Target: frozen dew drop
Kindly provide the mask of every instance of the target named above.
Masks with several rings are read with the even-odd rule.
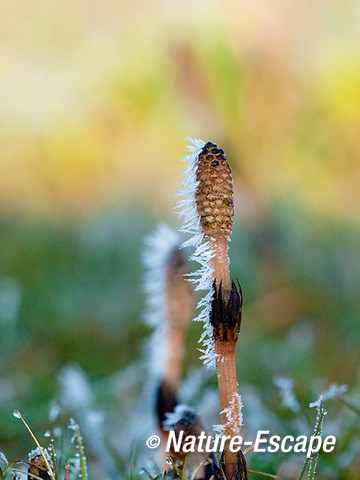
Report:
[[[21,415],[19,411],[18,410],[14,410],[13,412],[13,416],[16,418],[19,418],[20,420],[21,416]]]

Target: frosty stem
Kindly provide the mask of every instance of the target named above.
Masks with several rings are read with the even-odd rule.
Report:
[[[234,401],[238,394],[238,387],[236,369],[236,345],[237,335],[235,334],[236,340],[218,335],[215,328],[213,336],[219,394],[221,415],[221,422],[224,427],[223,435],[231,437],[236,435],[240,435],[240,426],[228,421],[227,411],[231,410],[231,414],[232,418],[239,419],[241,415],[239,401]],[[231,292],[230,283],[228,252],[228,242],[226,237],[222,236],[218,236],[212,243],[212,247],[214,254],[211,263],[215,285],[221,285],[222,289],[222,296],[225,304],[229,301]],[[232,479],[236,471],[237,461],[237,454],[229,451],[227,451],[224,458],[225,462],[225,472],[228,480]],[[224,325],[222,328],[226,330],[228,327]],[[238,326],[234,326],[234,331]],[[235,336],[230,334],[231,337]]]
[[[226,341],[214,334],[214,349],[216,357],[216,368],[220,401],[221,419],[222,424],[224,427],[224,435],[231,437],[240,434],[239,427],[228,422],[228,418],[226,413],[230,408],[234,418],[240,418],[240,407],[238,402],[234,402],[234,397],[236,397],[238,392],[238,387],[236,369],[236,341]],[[216,285],[222,285],[223,300],[226,302],[230,299],[230,280],[228,250],[228,239],[223,235],[220,234],[208,239],[210,243],[213,256],[211,259],[211,265],[213,272],[213,279]],[[228,480],[232,478],[236,470],[237,454],[228,451],[225,455],[225,470]]]
[[[237,395],[238,389],[237,385],[236,366],[236,344],[232,344],[228,342],[215,341],[216,365],[219,392],[222,424],[225,426],[224,435],[233,437],[232,436],[239,434],[239,429],[228,423],[226,412],[223,411],[231,407],[237,419],[240,415],[239,410],[235,412],[235,407],[239,405],[235,401],[232,405],[231,403],[234,399],[234,395]]]
[[[210,308],[205,310],[203,317],[210,322],[212,329],[207,328],[203,337],[205,341],[204,359],[209,362],[215,352],[222,421],[224,433],[230,437],[240,434],[241,416],[240,399],[238,395],[235,360],[236,346],[240,328],[242,301],[241,287],[230,282],[228,250],[228,243],[232,230],[234,217],[233,184],[231,170],[223,150],[211,142],[205,143],[198,139],[192,142],[194,146],[188,149],[193,153],[183,159],[189,162],[184,185],[185,197],[181,204],[184,209],[185,223],[184,230],[194,234],[193,245],[198,246],[193,258],[201,264],[199,285],[200,289],[211,279],[213,291]],[[243,458],[225,451],[225,472],[228,480],[232,480],[237,469],[237,461],[246,468]],[[204,306],[210,296],[203,299],[199,305]],[[211,340],[206,338],[207,333],[211,335]],[[199,232],[201,239],[199,245]]]
[[[241,415],[239,402],[236,401],[238,393],[238,386],[236,372],[236,343],[237,337],[236,333],[230,333],[229,338],[225,333],[225,337],[217,334],[215,327],[213,333],[216,364],[216,370],[218,383],[220,402],[221,422],[224,427],[224,435],[230,437],[240,434],[240,425],[230,422],[226,413],[231,411],[231,417],[235,419],[239,419]],[[213,273],[213,279],[215,286],[221,286],[222,299],[225,305],[229,301],[231,292],[230,279],[228,249],[228,238],[222,234],[218,234],[206,239],[210,245],[212,252],[212,256],[210,263]],[[225,470],[226,477],[230,480],[234,477],[237,465],[237,453],[226,451],[224,456]],[[222,331],[228,329],[228,325],[222,325]],[[233,327],[234,331],[238,328],[236,324]],[[220,319],[225,324],[225,318]]]

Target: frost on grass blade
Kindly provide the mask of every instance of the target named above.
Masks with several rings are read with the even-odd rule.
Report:
[[[157,378],[161,377],[166,355],[164,336],[164,326],[166,322],[166,277],[167,261],[172,251],[181,244],[177,232],[164,223],[160,223],[153,234],[145,238],[145,247],[142,257],[145,268],[144,282],[143,287],[145,294],[145,303],[144,322],[155,329],[149,340],[146,359],[148,366],[148,371]]]
[[[77,452],[77,456],[79,460],[80,466],[80,476],[82,480],[88,480],[87,467],[87,461],[84,449],[82,436],[81,435],[79,425],[71,418],[69,427],[74,433],[72,440],[72,442],[76,442]]]
[[[212,329],[209,320],[211,302],[213,294],[212,283],[212,269],[210,263],[212,257],[212,253],[209,242],[205,240],[200,223],[200,218],[198,214],[196,200],[196,191],[199,184],[196,178],[196,174],[199,162],[199,156],[205,146],[205,142],[197,138],[193,139],[189,137],[187,138],[192,144],[186,148],[190,151],[189,155],[183,156],[182,160],[189,163],[184,173],[184,180],[182,183],[182,189],[176,194],[181,198],[176,206],[177,212],[183,219],[183,225],[180,230],[191,235],[189,239],[183,243],[182,247],[191,246],[195,247],[195,251],[189,259],[198,263],[200,267],[195,273],[190,276],[189,280],[195,284],[195,290],[208,292],[200,301],[197,307],[200,311],[198,315],[194,320],[204,322],[204,331],[200,339],[202,346],[200,350],[203,354],[201,358],[207,366],[213,366],[215,358],[212,336]]]
[[[309,480],[314,480],[316,472],[316,468],[320,450],[316,451],[318,452],[313,452],[310,457],[306,459],[302,470],[297,480],[302,480],[307,470]],[[316,406],[317,410],[317,415],[316,422],[313,435],[314,437],[322,435],[322,431],[324,419],[327,412],[324,407],[321,396],[318,401],[319,402]]]
[[[335,383],[334,383],[329,386],[328,390],[327,390],[321,394],[317,400],[309,404],[309,408],[317,407],[320,403],[330,399],[333,399],[341,395],[347,391],[348,389],[347,385],[342,385],[340,386]]]

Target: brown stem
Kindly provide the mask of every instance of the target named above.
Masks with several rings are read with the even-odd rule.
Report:
[[[221,410],[231,408],[231,412],[234,418],[240,418],[239,404],[236,400],[238,393],[235,362],[236,345],[241,321],[241,291],[237,291],[236,286],[231,287],[229,269],[228,242],[232,229],[234,216],[233,189],[231,170],[223,151],[211,142],[207,142],[199,155],[196,177],[198,183],[195,197],[198,213],[203,235],[209,244],[209,248],[212,253],[210,264],[213,271],[212,280],[215,290],[212,302],[211,321],[213,328],[213,334]],[[225,455],[225,470],[228,480],[232,480],[237,468],[237,455],[227,451]],[[228,425],[228,419],[225,412],[222,416],[222,423],[225,427],[224,435],[231,436],[239,434],[239,425]]]
[[[230,295],[231,286],[230,285],[229,263],[228,252],[228,238],[221,234],[217,235],[214,235],[210,237],[205,237],[210,244],[210,248],[213,252],[213,257],[210,262],[211,267],[213,271],[213,280],[216,280],[216,284],[219,286],[221,283],[224,297],[226,301]]]
[[[188,282],[184,276],[189,273],[189,267],[183,255],[176,247],[169,256],[167,265],[166,278],[166,330],[167,328],[166,341],[167,353],[164,379],[171,388],[176,392],[181,374],[181,369],[186,331],[192,319],[195,302],[195,297],[192,285]]]
[[[175,392],[176,392],[180,378],[181,372],[182,362],[184,347],[184,340],[186,332],[184,328],[169,328],[167,335],[166,345],[168,350],[167,354],[164,378],[168,385],[172,387]]]
[[[219,341],[215,339],[216,367],[220,401],[220,408],[222,412],[227,408],[231,408],[233,418],[240,418],[240,413],[238,401],[231,403],[234,399],[234,395],[238,394],[238,388],[236,372],[236,343]],[[237,453],[225,452],[225,470],[228,480],[231,480],[235,474],[237,462]],[[240,435],[240,425],[236,425],[228,424],[228,419],[226,413],[222,413],[221,416],[222,425],[225,425],[224,436],[228,436],[232,437],[236,435]]]
[[[184,326],[176,327],[172,325],[168,325],[167,337],[166,340],[167,352],[165,370],[162,385],[166,386],[167,396],[171,391],[174,397],[176,403],[176,394],[180,380],[183,354],[184,348],[184,340],[186,332]],[[169,466],[166,461],[168,454],[165,450],[165,446],[168,440],[169,432],[165,430],[160,426],[162,438],[162,464],[164,469],[168,470]],[[166,399],[167,401],[171,401],[171,397]]]
[[[69,460],[66,465],[65,468],[66,471],[64,480],[68,480],[68,477],[70,469],[70,460]]]
[[[224,338],[217,337],[214,329],[214,346],[216,357],[216,365],[220,403],[220,408],[222,412],[226,409],[231,408],[233,418],[240,418],[239,404],[234,399],[238,393],[238,388],[236,370],[236,341],[224,341]],[[221,285],[223,300],[225,304],[229,301],[231,289],[230,282],[228,251],[228,240],[226,236],[220,234],[207,239],[214,254],[211,260],[211,266],[213,270],[213,280],[215,280],[215,287]],[[237,465],[237,453],[227,451],[224,456],[225,464],[225,472],[228,480],[231,480],[235,474]],[[236,435],[240,435],[240,425],[229,425],[226,413],[221,413],[221,424],[225,426],[224,435],[231,437]]]

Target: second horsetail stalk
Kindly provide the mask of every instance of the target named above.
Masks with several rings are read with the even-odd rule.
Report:
[[[204,358],[208,364],[215,360],[217,373],[222,423],[220,430],[225,435],[231,437],[241,434],[242,416],[241,409],[242,405],[238,390],[235,356],[241,321],[242,295],[240,286],[230,282],[228,248],[234,218],[233,185],[231,170],[223,150],[211,142],[205,143],[196,138],[189,150],[193,153],[183,159],[189,162],[184,185],[183,199],[178,205],[184,209],[182,213],[185,217],[185,224],[183,230],[193,234],[192,239],[186,243],[196,246],[196,251],[192,258],[201,264],[201,270],[194,275],[194,281],[198,283],[197,289],[208,290],[208,294],[200,301],[199,306],[205,308],[199,316],[205,323],[205,331],[202,337],[205,345]],[[230,480],[234,477],[238,463],[237,453],[226,452],[224,458],[226,477]]]
[[[165,446],[168,436],[168,431],[164,430],[163,425],[167,413],[173,412],[177,402],[177,393],[182,367],[185,338],[188,326],[191,322],[195,305],[195,298],[193,286],[185,279],[190,271],[188,263],[179,247],[179,238],[176,232],[165,224],[160,224],[154,233],[146,239],[146,249],[143,255],[143,259],[146,269],[144,288],[146,295],[146,312],[145,319],[149,326],[154,327],[154,331],[151,337],[149,352],[149,373],[153,378],[149,381],[157,386],[156,401],[156,412],[160,431],[163,438],[162,446]],[[165,450],[163,450],[163,458],[165,467]]]

